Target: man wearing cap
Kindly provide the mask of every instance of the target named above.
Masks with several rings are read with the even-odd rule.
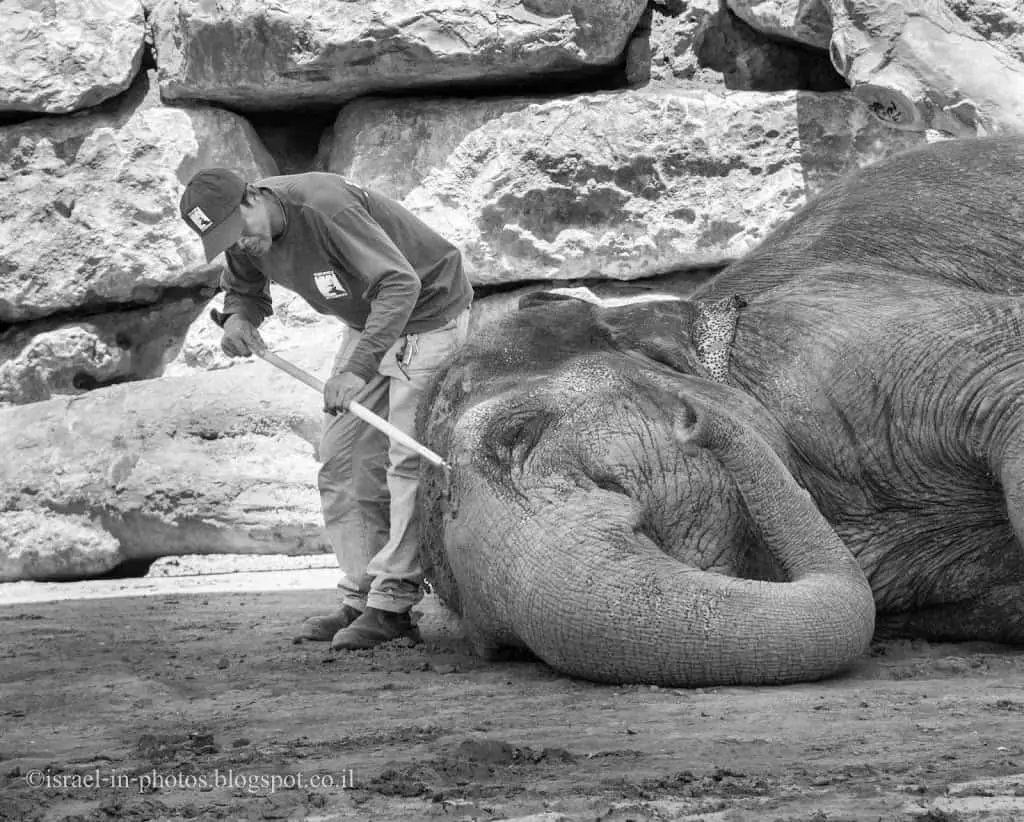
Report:
[[[413,434],[418,397],[430,378],[466,338],[472,293],[459,250],[396,201],[356,185],[335,173],[317,172],[279,176],[248,183],[229,169],[200,170],[188,184],[180,202],[182,218],[201,238],[208,262],[223,252],[227,263],[221,282],[225,292],[224,311],[214,315],[224,331],[222,347],[229,356],[249,356],[265,347],[257,328],[272,311],[269,282],[275,282],[302,296],[317,312],[337,316],[350,328],[324,390],[325,423],[321,443],[318,481],[326,533],[336,553],[341,571],[338,608],[328,615],[310,618],[302,625],[302,638],[329,641],[335,649],[367,648],[413,632],[409,609],[420,599],[419,518],[416,503],[419,456],[343,410],[353,398],[407,433]]]

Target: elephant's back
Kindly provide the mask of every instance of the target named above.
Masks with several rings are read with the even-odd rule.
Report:
[[[992,293],[1024,294],[1024,279],[1019,262],[1024,258],[1024,137],[1003,137],[944,141],[899,154],[852,173],[808,203],[752,251],[729,266],[697,295],[710,297],[734,293],[756,294],[826,266],[885,268],[895,277],[913,275],[931,280]]]

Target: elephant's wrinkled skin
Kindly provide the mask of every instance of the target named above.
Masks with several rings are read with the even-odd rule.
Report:
[[[938,640],[981,639],[1024,644],[1024,287],[1024,139],[990,139],[930,145],[859,171],[806,207],[749,255],[725,269],[693,302],[667,301],[607,308],[576,300],[535,300],[466,348],[435,385],[422,410],[420,435],[455,464],[448,487],[437,475],[427,487],[428,548],[439,593],[461,611],[481,650],[524,645],[561,672],[602,680],[684,685],[794,681],[824,676],[850,664],[867,647],[876,619],[887,632]],[[699,315],[733,293],[744,299],[719,382]]]

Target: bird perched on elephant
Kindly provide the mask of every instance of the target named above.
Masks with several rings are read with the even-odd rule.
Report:
[[[420,410],[419,435],[455,465],[450,476],[432,475],[423,490],[432,580],[443,600],[460,613],[479,652],[525,647],[562,673],[603,681],[689,686],[810,680],[844,670],[865,652],[875,630],[932,640],[1024,641],[1024,138],[988,138],[935,143],[860,169],[814,200],[690,298],[610,307],[574,299],[535,297],[473,339],[437,378]]]

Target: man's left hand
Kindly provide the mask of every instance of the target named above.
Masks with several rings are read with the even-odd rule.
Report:
[[[366,385],[366,381],[354,373],[348,372],[342,372],[328,379],[324,387],[324,410],[328,413],[333,414],[346,411],[350,401],[357,399],[360,393]]]

